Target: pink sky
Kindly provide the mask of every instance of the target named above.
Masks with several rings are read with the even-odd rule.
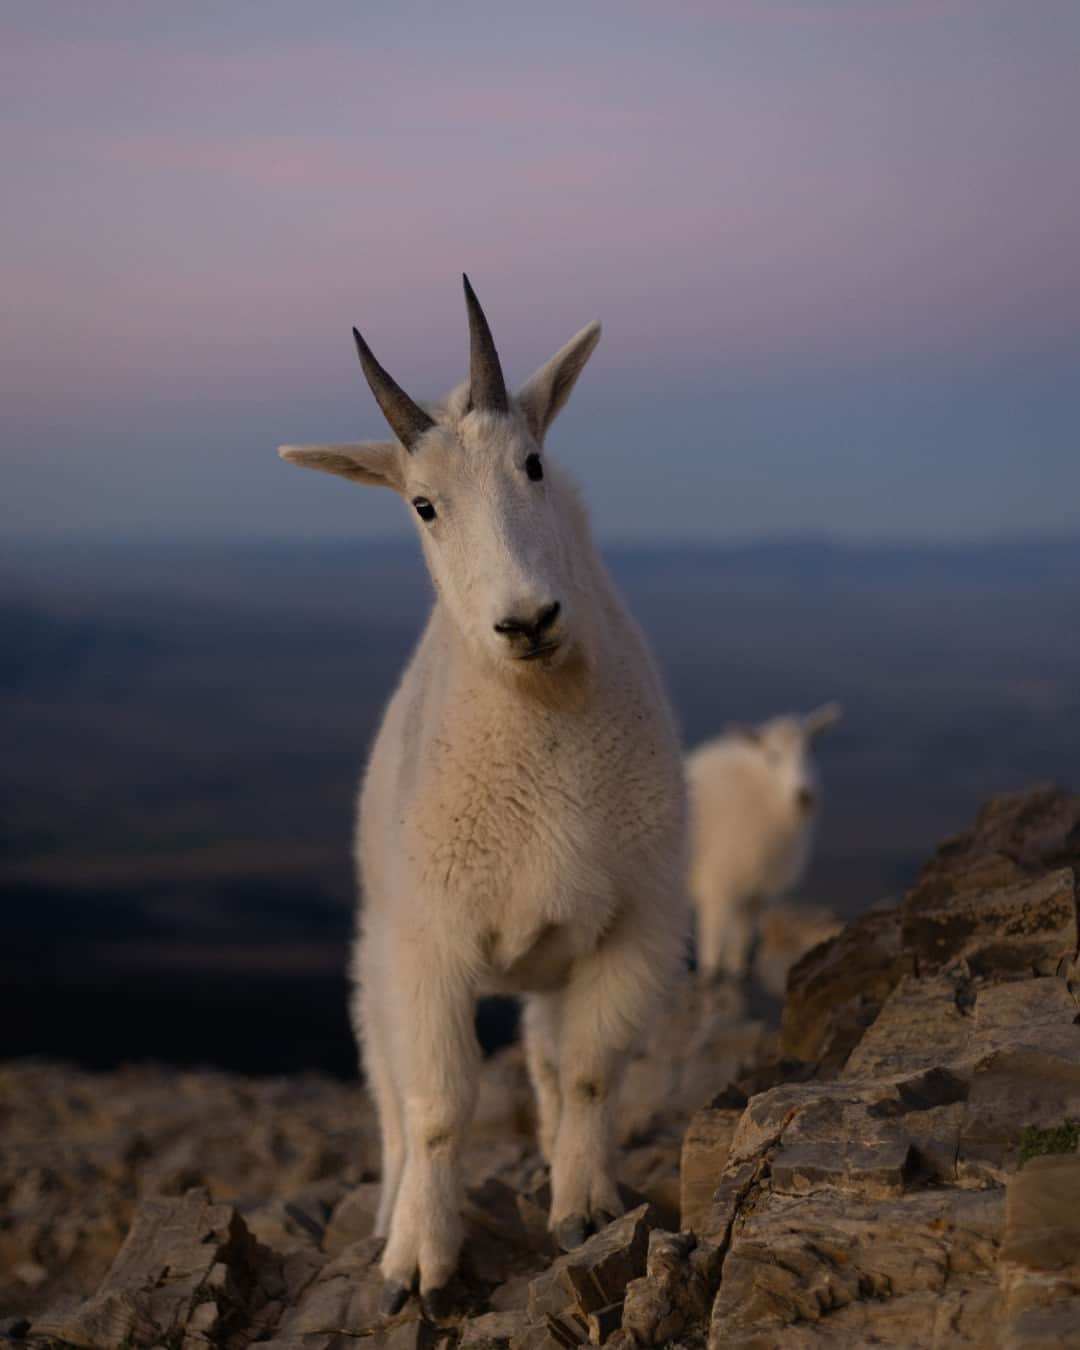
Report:
[[[782,2],[550,5],[543,12],[470,2],[454,13],[432,5],[187,5],[171,12],[104,0],[28,8],[0,33],[5,246],[0,261],[5,456],[19,466],[20,518],[50,529],[78,519],[49,466],[74,466],[93,528],[113,519],[135,463],[157,512],[156,482],[172,483],[178,511],[197,505],[207,446],[226,427],[247,470],[273,439],[371,433],[378,425],[352,370],[347,329],[359,322],[401,380],[426,395],[459,378],[464,351],[457,273],[467,267],[492,315],[509,369],[519,378],[584,321],[598,314],[607,326],[602,360],[579,426],[632,434],[621,387],[650,388],[650,406],[674,405],[671,435],[692,474],[717,387],[738,386],[749,405],[739,422],[761,480],[739,512],[768,528],[798,527],[799,482],[780,510],[765,471],[783,433],[748,403],[814,384],[836,419],[844,397],[865,424],[883,386],[939,411],[918,430],[962,483],[959,427],[1005,426],[995,453],[1010,464],[1019,455],[1020,405],[1011,428],[985,403],[1013,388],[1050,419],[1038,442],[1063,484],[1076,406],[1071,375],[1080,351],[1080,10],[1070,3]],[[607,527],[640,532],[660,484],[642,468]],[[289,519],[288,487],[260,487],[271,530]],[[911,381],[947,391],[954,371],[957,395],[946,408]],[[802,404],[790,432],[815,437]],[[807,528],[843,527],[818,513]],[[917,528],[914,497],[902,522]],[[602,476],[602,454],[582,472]]]

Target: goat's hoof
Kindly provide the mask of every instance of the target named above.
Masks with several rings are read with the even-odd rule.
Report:
[[[558,1247],[563,1251],[570,1251],[582,1245],[590,1233],[590,1225],[585,1215],[573,1214],[559,1221],[552,1230],[554,1239]]]
[[[430,1322],[439,1322],[451,1315],[454,1310],[455,1302],[450,1284],[427,1290],[421,1294],[421,1307],[424,1317]]]
[[[616,1215],[602,1209],[596,1211],[593,1216],[593,1232],[599,1232],[615,1221]]]
[[[409,1298],[410,1292],[409,1288],[395,1281],[385,1281],[380,1300],[380,1312],[383,1316],[392,1317],[399,1313]]]

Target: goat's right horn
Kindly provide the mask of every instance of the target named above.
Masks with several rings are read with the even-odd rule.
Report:
[[[409,450],[423,433],[435,425],[433,419],[402,390],[380,364],[357,329],[353,327],[353,334],[360,362],[367,382],[388,424],[400,442]]]
[[[467,276],[463,274],[463,279],[470,331],[470,404],[473,408],[502,412],[508,411],[509,403],[501,366],[488,323]]]

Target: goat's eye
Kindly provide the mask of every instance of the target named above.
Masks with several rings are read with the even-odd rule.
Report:
[[[436,510],[430,501],[423,497],[416,497],[412,503],[421,519],[425,521],[430,521],[434,519],[436,515]]]
[[[543,479],[543,467],[539,455],[534,453],[528,455],[525,461],[525,468],[527,476],[531,481],[539,481]]]

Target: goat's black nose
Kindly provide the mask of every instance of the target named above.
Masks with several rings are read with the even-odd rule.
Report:
[[[800,809],[804,811],[809,811],[815,804],[815,794],[812,788],[805,786],[801,786],[796,793],[796,800]]]
[[[533,643],[538,642],[546,631],[555,623],[561,608],[559,602],[555,601],[544,606],[530,619],[515,617],[507,617],[494,624],[495,631],[501,635],[511,639],[518,637],[526,638]]]

